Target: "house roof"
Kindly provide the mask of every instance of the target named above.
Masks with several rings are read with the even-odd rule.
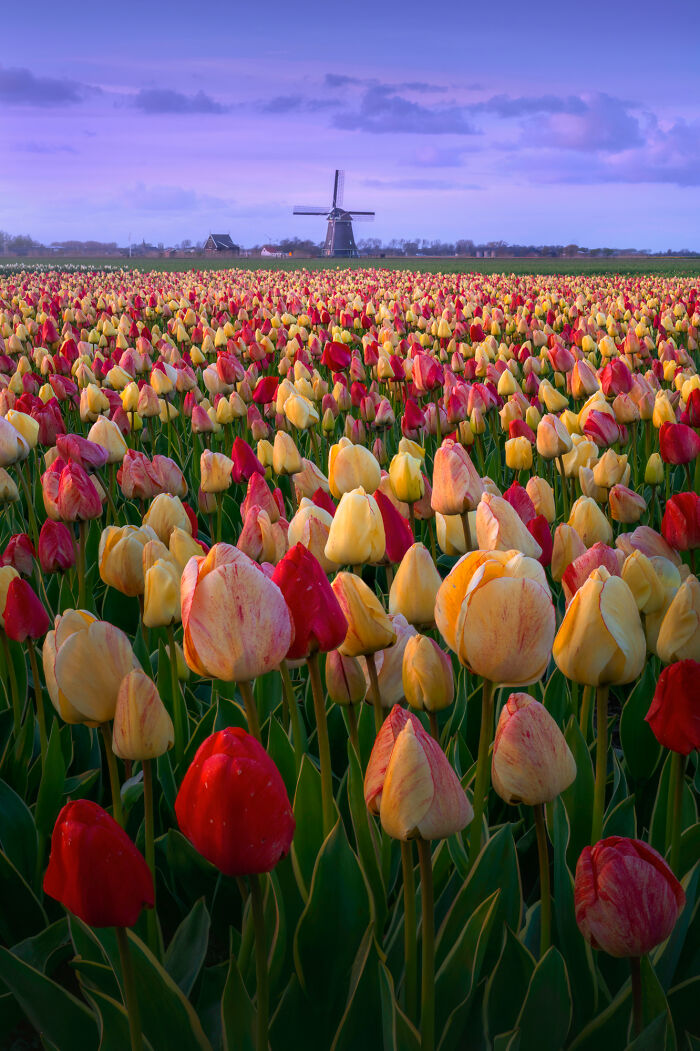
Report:
[[[215,248],[219,250],[229,250],[239,248],[232,240],[229,234],[210,234],[210,239],[213,240]]]

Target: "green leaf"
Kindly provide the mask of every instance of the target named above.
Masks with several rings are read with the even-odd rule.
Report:
[[[524,1002],[535,965],[535,959],[510,928],[506,926],[503,941],[503,948],[497,965],[487,981],[483,1004],[483,1019],[485,1032],[492,1042],[499,1033],[511,1032],[515,1025],[521,1004]]]
[[[697,894],[700,883],[700,863],[696,863],[695,867],[691,875],[684,881],[686,898],[686,903],[668,939],[652,953],[652,960],[655,972],[663,988],[667,990],[672,982],[679,962],[694,913]]]
[[[525,999],[515,1027],[520,1031],[520,1051],[561,1051],[568,1033],[572,1016],[571,993],[565,964],[561,955],[555,947],[551,947],[538,963],[531,978]]]
[[[560,669],[556,668],[548,681],[544,694],[543,703],[560,728],[564,727],[571,712],[571,701],[568,681]]]
[[[639,1034],[632,1042],[627,1045],[626,1051],[658,1051],[666,1046],[666,1033],[668,1021],[666,1014],[662,1013]]]
[[[561,795],[568,817],[570,829],[570,840],[567,852],[567,862],[573,870],[583,848],[590,842],[594,786],[594,774],[589,751],[576,719],[572,717],[566,729],[565,737],[576,762],[577,774],[575,780]]]
[[[295,790],[297,777],[294,749],[277,718],[272,718],[270,722],[267,750],[281,774],[289,797],[292,798]],[[221,704],[221,697],[218,704]]]
[[[5,949],[0,947],[0,978],[13,993],[33,1027],[61,1050],[75,1048],[88,1051],[98,1048],[98,1033],[95,1019],[88,1008],[58,984]]]
[[[435,976],[436,1029],[443,1032],[439,1045],[441,1051],[455,1051],[464,1044],[465,1028],[469,1011],[471,994],[478,983],[501,891],[497,890],[474,911],[457,942]]]
[[[242,979],[235,956],[231,952],[228,974],[221,1002],[223,1045],[224,1051],[256,1051],[256,1013]]]
[[[320,773],[309,757],[305,754],[300,769],[293,806],[296,827],[291,849],[292,863],[300,892],[304,900],[308,899],[309,889],[319,851],[324,840],[323,827],[321,784]]]
[[[379,955],[373,934],[373,928],[369,927],[358,950],[351,974],[347,1003],[330,1051],[354,1051],[359,1047],[379,1047],[381,1042],[382,1022],[382,1012],[379,985]]]
[[[633,779],[643,781],[651,777],[657,765],[662,749],[645,719],[656,687],[656,676],[653,663],[649,661],[624,706],[620,719],[620,739],[627,769]]]
[[[119,1001],[97,989],[92,989],[88,992],[84,990],[86,997],[93,1007],[98,1017],[99,1023],[99,1051],[123,1051],[131,1046],[128,1015],[123,1005]],[[144,1051],[152,1051],[152,1046],[149,1041],[144,1038]]]
[[[652,815],[649,839],[650,844],[664,856],[666,849],[666,828],[671,772],[674,754],[670,751],[662,768]],[[686,829],[698,822],[697,806],[692,788],[685,777],[684,781],[681,814],[681,828]]]
[[[603,837],[618,836],[636,838],[637,830],[636,826],[635,797],[629,796],[607,811],[605,817],[603,829]]]
[[[303,990],[320,1005],[334,1032],[345,1005],[351,972],[358,950],[371,919],[371,911],[368,890],[356,857],[349,845],[340,819],[323,844],[314,871],[307,903],[297,926],[294,939],[294,963]],[[337,902],[342,902],[342,910],[337,907]]]
[[[684,1034],[691,1034],[700,1038],[700,1019],[698,1009],[700,1002],[700,976],[695,976],[671,989],[668,995],[668,1005],[676,1030],[676,1034],[680,1043]]]
[[[63,917],[41,931],[36,935],[13,946],[11,952],[26,963],[45,974],[54,965],[56,959],[71,956],[71,950],[67,919]]]
[[[649,957],[644,955],[640,961],[642,1012],[642,1023],[644,1027],[650,1025],[660,1014],[664,1014],[672,1024],[672,1019],[664,991],[659,981]],[[675,1051],[675,1037],[672,1025],[669,1026],[671,1041],[670,1047]]]
[[[205,960],[209,940],[210,918],[204,902],[204,898],[200,898],[178,927],[168,947],[164,961],[165,969],[180,988],[185,996],[189,996]]]
[[[440,967],[451,951],[471,916],[481,903],[492,895],[496,885],[502,890],[497,905],[498,921],[518,930],[520,924],[522,898],[519,870],[511,826],[505,825],[491,837],[483,848],[472,870],[441,923],[436,936],[436,969]]]
[[[348,740],[348,800],[359,860],[373,896],[376,935],[380,940],[387,914],[386,892],[378,856],[378,846],[379,834],[376,828],[372,828],[364,798],[362,771],[353,744]]]
[[[398,1004],[396,999],[393,980],[388,969],[384,964],[380,964],[379,971],[379,982],[382,1005],[383,1035],[383,1051],[394,1051],[398,1049],[402,1051],[421,1051],[421,1041],[419,1033],[403,1012]]]
[[[5,781],[0,781],[0,846],[24,878],[31,882],[35,878],[37,858],[37,833],[31,813],[19,795]]]
[[[62,804],[62,797],[65,780],[66,768],[61,746],[59,722],[55,720],[52,726],[38,796],[35,813],[36,826],[40,834],[48,838],[52,833],[55,821]]]
[[[0,911],[0,936],[5,943],[13,944],[43,929],[47,922],[43,908],[29,885],[4,852],[0,852],[0,901],[4,903]]]

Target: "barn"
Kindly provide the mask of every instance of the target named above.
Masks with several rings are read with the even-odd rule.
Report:
[[[204,250],[205,254],[227,254],[236,256],[240,255],[240,246],[234,243],[229,234],[210,234],[204,246]]]

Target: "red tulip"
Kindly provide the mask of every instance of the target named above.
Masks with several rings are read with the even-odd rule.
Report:
[[[683,755],[687,755],[700,747],[700,662],[688,659],[671,664],[662,671],[657,683],[655,693],[646,718],[656,738],[662,746]]]
[[[670,934],[685,903],[685,892],[659,853],[643,841],[616,836],[612,836],[584,849],[577,863],[574,890],[576,920],[583,936],[594,948],[602,950],[615,957],[640,957],[665,940]]]
[[[691,463],[700,453],[700,437],[691,427],[681,423],[664,422],[661,427],[659,433],[659,440],[660,454],[665,463],[676,465]]]
[[[439,362],[427,354],[417,353],[413,359],[412,379],[417,392],[424,394],[433,391],[442,385],[443,379],[443,370]]]
[[[177,821],[182,832],[202,855],[226,875],[237,876],[270,871],[288,853],[294,833],[295,823],[284,783],[275,764],[259,743],[242,729],[229,727],[211,735],[200,746],[184,778],[175,802]]]
[[[700,428],[700,388],[694,388],[687,399],[686,408],[682,416],[682,422],[694,428]]]
[[[335,341],[327,342],[320,360],[322,364],[334,371],[344,371],[350,363],[351,359],[351,352],[345,344]]]
[[[406,552],[413,544],[415,540],[408,522],[400,513],[391,501],[381,490],[377,490],[373,495],[381,514],[386,540],[386,557],[389,562],[396,564],[401,562]]]
[[[48,573],[69,570],[75,563],[76,553],[72,534],[65,524],[47,519],[43,524],[39,535],[38,554],[40,564],[43,571]]]
[[[271,578],[280,589],[289,608],[294,626],[294,637],[286,658],[293,660],[304,658],[317,651],[328,652],[335,649],[342,644],[347,633],[347,621],[320,563],[303,544],[297,543],[285,555],[276,566]]]
[[[536,433],[522,420],[517,419],[509,421],[509,438],[520,437],[526,437],[533,446],[536,444]]]
[[[11,565],[22,575],[29,576],[33,571],[35,551],[32,541],[26,533],[21,533],[11,536],[0,559],[0,565],[4,566]]]
[[[602,389],[606,396],[615,396],[621,393],[629,393],[632,386],[632,375],[625,362],[618,358],[615,358],[600,370],[600,378]]]
[[[583,427],[583,434],[592,440],[600,449],[610,446],[620,439],[620,429],[614,417],[606,413],[595,410],[589,412]]]
[[[59,517],[64,521],[82,521],[99,517],[102,512],[102,504],[98,492],[90,478],[82,467],[77,463],[69,462],[61,473],[58,487],[57,504]]]
[[[333,517],[336,511],[336,506],[331,496],[319,487],[313,494],[311,498],[313,503],[317,506],[327,511]]]
[[[527,492],[528,491],[515,480],[508,489],[504,491],[503,497],[515,510],[525,525],[537,516],[534,504]]]
[[[56,445],[60,456],[66,460],[77,463],[87,471],[99,469],[105,465],[109,456],[108,451],[100,445],[75,434],[58,435]]]
[[[278,382],[277,378],[273,376],[268,376],[260,379],[256,386],[252,396],[254,403],[264,405],[273,401],[277,395]]]
[[[545,516],[540,514],[531,519],[525,523],[528,530],[543,551],[538,559],[541,565],[546,568],[551,564],[553,549],[553,540],[551,528]]]
[[[620,562],[614,549],[599,541],[569,564],[562,577],[562,583],[567,607],[578,590],[586,581],[594,569],[604,566],[612,576],[621,576]]]
[[[683,492],[674,495],[666,503],[661,526],[661,531],[665,540],[674,548],[679,551],[694,549],[700,547],[700,496],[693,492]]]
[[[45,893],[61,902],[71,912],[92,927],[129,927],[136,923],[143,907],[152,908],[154,904],[153,881],[146,862],[124,830],[97,804],[85,798],[64,805],[58,816],[52,836],[50,857],[43,884]]]
[[[244,522],[251,507],[256,506],[268,513],[271,523],[276,522],[280,516],[280,509],[263,476],[256,472],[252,474],[249,480],[246,495],[240,507],[241,518]]]
[[[253,474],[265,475],[265,469],[247,442],[240,437],[236,437],[233,444],[231,458],[233,462],[232,479],[234,483],[248,482]]]
[[[47,612],[29,583],[20,577],[14,577],[8,587],[3,616],[6,634],[14,641],[23,642],[28,638],[37,639],[44,635],[49,630],[50,622]]]
[[[138,450],[128,449],[124,456],[121,467],[117,473],[117,480],[125,497],[131,499],[150,500],[158,494],[160,488],[157,480],[154,476],[151,463],[147,456]]]

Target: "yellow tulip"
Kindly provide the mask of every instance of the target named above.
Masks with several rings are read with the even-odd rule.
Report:
[[[385,553],[386,541],[382,517],[374,497],[366,493],[363,487],[344,493],[331,524],[325,551],[326,558],[339,565],[357,565],[381,561]]]
[[[112,749],[115,755],[123,759],[144,761],[156,758],[166,752],[174,744],[174,730],[172,721],[163,704],[154,682],[141,669],[134,669],[122,681],[118,693],[113,726]]]
[[[397,453],[392,459],[389,469],[389,475],[392,489],[398,500],[405,503],[414,503],[422,498],[425,492],[425,486],[421,469],[422,461],[407,453]]]
[[[415,543],[406,551],[393,580],[389,596],[389,613],[394,614],[401,613],[412,625],[428,625],[433,623],[436,596],[441,584],[441,578],[426,547],[421,543]]]
[[[136,596],[144,593],[143,553],[145,544],[158,539],[155,531],[147,525],[141,526],[127,525],[122,527],[110,526],[103,530],[100,540],[98,555],[99,574],[104,583],[128,596]]]
[[[158,559],[145,573],[145,578],[143,622],[148,628],[164,627],[180,620],[181,615],[180,604],[180,574],[173,562],[169,559]]]
[[[417,634],[408,639],[404,650],[402,666],[402,678],[404,694],[409,705],[416,709],[434,712],[447,708],[454,700],[454,679],[451,661],[449,657],[434,640],[425,635]]]
[[[659,657],[665,664],[687,659],[700,661],[700,583],[695,575],[689,574],[675,594],[666,612],[660,627],[656,649]]]
[[[348,628],[345,640],[339,648],[340,653],[345,656],[358,656],[372,654],[393,645],[396,640],[396,633],[386,612],[373,591],[356,574],[341,572],[336,575],[331,585],[347,621]]]

